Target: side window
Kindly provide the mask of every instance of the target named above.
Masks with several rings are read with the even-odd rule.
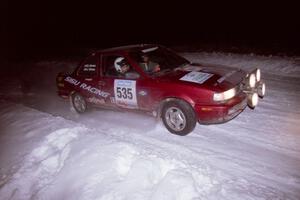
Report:
[[[106,76],[111,77],[118,76],[118,73],[116,69],[114,64],[116,59],[121,56],[113,55],[109,55],[111,56],[103,56],[103,70],[104,68],[103,73],[103,75]]]
[[[96,76],[97,74],[97,58],[96,54],[93,54],[91,55],[82,62],[80,67],[78,71],[78,75],[85,76]]]
[[[103,57],[103,75],[106,77],[118,78],[125,79],[129,79],[134,80],[139,78],[140,76],[130,64],[126,58],[122,56],[116,55],[109,55]]]

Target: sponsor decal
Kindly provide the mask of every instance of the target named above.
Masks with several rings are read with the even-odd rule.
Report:
[[[138,94],[142,96],[146,96],[147,94],[147,92],[143,90],[141,90],[141,92],[140,90]]]
[[[89,98],[86,100],[91,103],[100,104],[105,104],[105,103],[104,99],[100,99],[93,97]]]
[[[85,83],[81,83],[81,82],[75,79],[70,77],[66,77],[65,80],[67,82],[75,86],[79,86],[79,88],[83,89],[98,96],[106,98],[107,97],[110,95],[109,93],[102,91],[97,88],[93,87],[92,86]]]
[[[71,84],[76,85],[74,86],[78,86],[80,83],[80,81],[79,81],[68,76],[68,77],[65,78],[65,81],[70,83]]]
[[[128,108],[135,108],[137,107],[136,88],[136,81],[132,80],[127,80],[115,79],[114,82],[114,91],[115,101],[117,105]]]
[[[100,90],[85,83],[83,83],[80,85],[80,89],[81,88],[90,92],[91,93],[92,93],[105,98],[110,94],[106,92]]]
[[[85,64],[83,67],[83,71],[96,71],[96,65],[94,64]]]
[[[180,80],[190,82],[199,83],[197,84],[202,84],[206,81],[213,76],[213,74],[201,72],[192,71],[181,78],[180,79]]]

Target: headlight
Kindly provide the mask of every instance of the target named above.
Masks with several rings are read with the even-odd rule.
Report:
[[[256,80],[258,83],[261,79],[261,73],[260,69],[257,68],[255,72],[256,76]]]
[[[252,88],[254,88],[256,83],[256,78],[254,74],[250,74],[248,81],[249,81],[249,86]]]
[[[215,101],[222,101],[227,100],[235,96],[236,94],[236,89],[234,88],[231,89],[221,93],[216,93],[214,94],[213,99]]]
[[[251,93],[253,94],[249,94],[248,97],[248,104],[251,108],[255,108],[256,105],[257,107],[258,101],[258,94],[256,93]]]

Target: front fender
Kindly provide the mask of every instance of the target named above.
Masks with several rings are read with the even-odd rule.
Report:
[[[195,103],[192,99],[186,96],[187,97],[167,97],[161,100],[158,106],[154,112],[154,116],[159,118],[161,117],[161,113],[163,108],[165,104],[166,103],[172,101],[180,100],[185,102],[188,103],[194,110]]]

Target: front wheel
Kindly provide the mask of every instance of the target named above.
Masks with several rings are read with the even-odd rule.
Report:
[[[175,100],[173,101],[168,102],[163,106],[162,113],[162,119],[165,126],[170,132],[177,135],[184,136],[188,134],[194,130],[197,121],[196,118],[193,108],[187,103],[183,101],[179,100]]]
[[[84,113],[86,111],[87,107],[86,101],[85,101],[84,97],[83,97],[79,94],[77,93],[75,93],[71,95],[71,105],[77,113]]]

